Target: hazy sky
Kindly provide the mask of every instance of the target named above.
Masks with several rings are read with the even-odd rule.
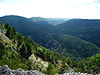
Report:
[[[38,17],[54,17],[58,18],[56,17],[63,18],[83,18],[96,19],[100,19],[100,0],[0,0],[0,16],[9,15],[17,15],[27,17],[35,17],[33,16]]]

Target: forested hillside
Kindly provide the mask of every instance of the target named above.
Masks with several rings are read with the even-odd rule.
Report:
[[[62,35],[58,37],[57,40],[60,44],[58,47],[59,48],[53,49],[63,55],[68,57],[68,56],[72,57],[76,59],[79,59],[77,58],[81,59],[92,56],[93,55],[97,53],[100,53],[100,48],[99,48],[94,44],[90,42],[85,41],[79,38],[69,35]]]
[[[49,75],[53,75],[57,73],[63,73],[72,71],[77,72],[96,73],[100,73],[99,63],[100,55],[100,48],[99,44],[100,42],[99,38],[100,36],[98,35],[100,30],[99,20],[78,19],[75,19],[69,20],[64,23],[60,24],[56,26],[51,25],[46,22],[40,21],[42,22],[35,22],[27,18],[22,17],[18,16],[4,16],[6,17],[1,17],[0,20],[3,23],[0,23],[0,66],[5,64],[9,66],[10,68],[15,69],[21,68],[25,70],[36,70],[40,71]],[[22,36],[22,35],[26,35],[27,36]]]
[[[0,20],[3,24],[8,23],[9,23],[11,27],[15,27],[17,31],[23,35],[27,36],[31,38],[36,42],[41,45],[47,48],[56,52],[58,52],[62,54],[63,55],[68,57],[68,56],[72,57],[76,60],[80,60],[78,59],[89,57],[97,53],[100,53],[100,44],[99,46],[100,42],[99,38],[100,36],[98,35],[100,32],[100,20],[84,19],[72,19],[60,24],[56,26],[52,25],[47,22],[47,19],[38,17],[31,18],[27,18],[18,16],[11,15],[13,16],[5,16],[0,18]]]
[[[46,22],[43,21],[39,22],[32,21],[29,19],[24,17],[16,16],[12,16],[14,15],[10,16],[5,16],[0,18],[0,20],[3,24],[8,23],[9,23],[12,28],[14,26],[18,32],[22,34],[23,35],[27,36],[31,38],[36,42],[43,46],[45,46],[49,39],[50,40],[53,36],[54,38],[56,30],[55,26],[51,25]]]
[[[72,67],[75,67],[71,64],[67,62],[72,62],[71,58],[67,58],[55,52],[52,52],[52,51],[45,48],[36,43],[31,39],[25,36],[23,36],[17,32],[16,33],[16,29],[13,27],[11,28],[7,22],[5,25],[4,25],[0,23],[0,65],[5,65],[5,64],[9,66],[10,68],[15,69],[21,68],[25,70],[36,70],[49,74],[53,73],[52,74],[54,75],[56,73],[64,73],[66,69],[67,70]],[[71,59],[70,60],[70,61],[67,60]]]
[[[100,64],[99,66],[100,62],[100,53],[95,55],[94,55],[88,58],[86,58],[82,60],[79,62],[78,61],[77,68],[76,70],[80,72],[90,73],[93,74],[93,73],[96,74],[100,73]]]
[[[75,36],[87,41],[91,42],[95,44],[99,47],[100,47],[99,43],[100,45],[100,38],[99,40],[100,36],[99,33],[100,35],[100,20],[98,19],[72,19],[70,20],[69,20],[64,23],[57,25],[57,27],[59,31],[59,33],[63,34],[67,34]]]

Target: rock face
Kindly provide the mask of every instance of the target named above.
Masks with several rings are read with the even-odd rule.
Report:
[[[23,69],[13,70],[12,70],[6,65],[2,66],[0,66],[0,75],[46,75],[42,73],[37,71],[37,70],[24,71]]]

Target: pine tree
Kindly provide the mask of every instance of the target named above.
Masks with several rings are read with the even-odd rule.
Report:
[[[15,35],[16,34],[16,30],[14,26],[12,29],[13,34]]]
[[[6,23],[4,27],[4,28],[8,29],[10,27],[8,23]]]
[[[0,45],[0,58],[1,60],[3,53],[4,55],[4,46],[1,42]]]
[[[16,30],[13,26],[12,31],[12,37],[14,40],[15,43],[16,35]]]
[[[28,50],[25,44],[26,43],[22,43],[22,45],[19,51],[21,56],[27,59],[28,57]]]
[[[7,29],[6,36],[10,38],[11,38],[11,28],[9,26]]]

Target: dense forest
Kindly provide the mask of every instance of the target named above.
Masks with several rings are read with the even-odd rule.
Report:
[[[61,24],[57,25],[57,27],[58,29],[61,34],[67,34],[75,36],[87,41],[91,42],[95,44],[99,47],[100,47],[99,43],[100,45],[100,38],[99,40],[100,36],[99,34],[100,32],[100,20],[98,19],[72,19],[70,20],[69,20]]]
[[[54,20],[52,19],[38,17],[34,17],[30,18],[29,19],[24,17],[11,15],[12,16],[5,16],[0,18],[0,20],[3,24],[8,23],[9,23],[11,27],[15,27],[18,32],[25,36],[27,36],[31,38],[36,42],[41,45],[47,48],[56,52],[58,52],[65,56],[77,58],[79,58],[78,60],[82,58],[89,57],[95,54],[100,52],[99,41],[100,41],[99,38],[100,36],[98,35],[99,33],[100,24],[100,20],[84,19],[75,19],[67,20],[67,21],[62,23],[55,26],[56,25],[52,25],[47,22],[50,20]],[[80,50],[81,48],[82,50],[80,51],[83,51],[84,52],[78,53]],[[67,19],[63,19],[64,21]],[[77,48],[76,46],[77,44]]]
[[[60,73],[69,72],[69,69],[72,69],[77,72],[83,72],[92,73],[94,72],[99,73],[100,71],[99,65],[100,59],[100,41],[99,37],[100,37],[98,34],[100,33],[100,20],[94,19],[96,20],[90,19],[75,19],[67,20],[66,23],[64,19],[63,22],[59,24],[55,26],[55,22],[54,25],[49,23],[51,20],[40,18],[41,17],[35,18],[26,18],[18,16],[3,16],[5,17],[0,17],[0,20],[3,24],[0,23],[1,24],[0,28],[2,33],[8,37],[9,39],[9,40],[3,41],[1,37],[0,48],[0,57],[2,60],[0,61],[0,65],[2,65],[6,64],[10,66],[12,68],[16,69],[20,67],[27,70],[28,69],[33,69],[30,65],[31,63],[32,65],[32,60],[29,60],[33,53],[37,59],[40,58],[41,58],[42,61],[45,61],[49,63],[48,68],[47,66],[46,71],[42,70],[43,66],[40,68],[37,66],[34,67],[34,69],[38,69],[40,71],[49,74],[50,72],[53,73]],[[15,67],[14,64],[19,65],[18,67],[14,68]],[[11,63],[14,62],[11,66],[10,62]],[[6,61],[2,59],[7,59]],[[18,61],[16,64],[16,60],[18,60]],[[19,62],[21,62],[21,63],[17,63]],[[66,64],[67,62],[67,66]]]
[[[13,27],[11,28],[7,22],[5,25],[4,25],[0,23],[0,65],[5,65],[5,64],[9,66],[10,68],[15,69],[21,68],[27,70],[32,70],[30,69],[38,70],[45,73],[49,74],[50,73],[54,74],[57,73],[64,73],[66,69],[68,70],[69,68],[74,67],[73,65],[68,62],[73,62],[71,58],[67,58],[58,53],[54,52],[43,47],[36,43],[31,39],[25,36],[23,36],[17,32],[16,33],[16,29]],[[47,62],[48,67],[42,66],[41,63],[39,62],[45,62],[45,63]],[[31,56],[33,55],[35,59],[36,57],[36,59],[34,60],[35,62],[34,64],[33,62],[32,60],[33,58]],[[40,61],[36,61],[36,60],[42,60]],[[38,64],[38,65],[35,64],[36,62]],[[43,69],[44,67],[45,69],[45,70]],[[40,66],[41,64],[41,67],[38,66]],[[28,58],[32,58],[30,59]],[[35,66],[32,66],[33,65]]]

